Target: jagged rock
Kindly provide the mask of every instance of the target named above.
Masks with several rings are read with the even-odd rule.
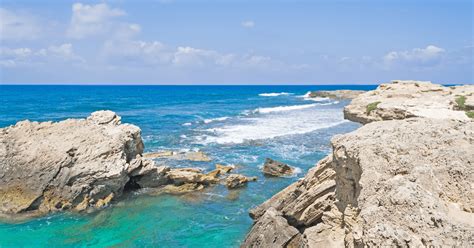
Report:
[[[70,119],[58,122],[42,122],[20,121],[15,125],[0,129],[0,213],[5,214],[28,213],[35,212],[44,213],[66,209],[84,210],[90,207],[101,207],[106,205],[113,199],[120,196],[124,189],[134,184],[144,187],[151,186],[159,186],[167,180],[165,175],[166,167],[156,167],[152,161],[144,159],[140,156],[144,147],[140,134],[140,129],[134,125],[120,124],[120,117],[111,111],[99,111],[93,113],[86,119]]]
[[[216,165],[216,170],[219,170],[220,172],[220,174],[225,174],[231,172],[234,168],[235,170],[235,166],[231,165],[225,166],[227,165],[216,164],[215,167]]]
[[[359,90],[331,90],[329,91],[316,91],[310,92],[309,97],[312,98],[318,97],[336,99],[351,99],[355,98],[361,94],[366,92],[367,91]]]
[[[401,119],[416,117],[421,117],[443,119],[470,120],[466,113],[473,106],[474,98],[474,86],[470,85],[446,87],[429,82],[417,81],[403,81],[397,80],[390,83],[379,85],[376,90],[371,91],[361,94],[357,97],[348,105],[344,109],[344,118],[365,124],[374,121]],[[460,96],[464,98],[464,109],[460,110],[457,101]]]
[[[171,169],[167,174],[169,179],[176,185],[180,185],[186,183],[197,183],[206,185],[213,184],[217,183],[219,179],[218,178],[218,173],[217,175],[213,174],[206,174],[202,172],[202,170],[195,168],[174,168],[176,169]]]
[[[200,151],[188,151],[186,152],[182,151],[176,152],[178,151],[158,151],[160,152],[155,152],[145,153],[143,156],[150,159],[163,158],[175,160],[186,160],[200,162],[210,162],[211,160],[204,152]]]
[[[294,227],[288,224],[287,220],[277,211],[273,208],[269,207],[261,217],[258,222],[254,224],[249,234],[246,239],[240,247],[285,247],[293,239],[297,238],[300,234],[298,230]]]
[[[474,245],[474,176],[474,152],[474,122],[443,119],[412,118],[404,120],[395,120],[370,123],[351,133],[334,137],[331,142],[333,147],[333,152],[308,173],[303,180],[297,181],[249,213],[256,220],[242,247],[251,247],[273,239],[283,236],[285,241],[270,247],[284,247],[283,243],[291,239],[282,234],[292,227],[303,232],[297,239],[293,239],[291,244],[300,247],[418,247],[422,246],[449,247],[469,247]],[[281,224],[276,227],[268,226],[268,213],[272,216],[281,216]]]
[[[226,179],[225,184],[227,188],[232,189],[244,186],[247,182],[251,181],[255,181],[258,179],[255,177],[248,177],[238,174],[230,174]]]
[[[289,176],[293,174],[295,170],[293,167],[287,165],[287,164],[277,161],[274,160],[270,158],[266,158],[262,171],[265,175],[272,176]]]

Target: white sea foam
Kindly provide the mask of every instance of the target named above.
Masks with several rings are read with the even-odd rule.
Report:
[[[263,93],[259,94],[259,96],[268,97],[273,97],[287,95],[291,95],[294,93],[283,92],[279,92],[281,93]]]
[[[296,108],[293,106],[278,107],[279,111],[272,110],[268,108],[256,115],[243,117],[234,123],[210,129],[204,130],[205,134],[196,137],[196,142],[203,144],[211,143],[226,144],[233,144],[243,143],[247,141],[269,139],[290,135],[302,134],[321,129],[327,128],[341,124],[348,121],[343,119],[343,115],[340,109],[311,108],[320,104],[310,105],[312,106],[300,105]],[[284,109],[282,113],[281,109]]]
[[[309,101],[322,102],[327,101],[331,99],[323,97],[306,97],[303,99]]]
[[[319,104],[304,104],[306,105],[301,105],[283,106],[274,107],[262,108],[258,108],[252,111],[254,113],[261,113],[263,114],[275,112],[281,112],[288,111],[299,110],[314,107],[318,105]]]
[[[303,98],[304,98],[304,100],[320,102],[327,101],[331,99],[324,97],[310,97],[311,91],[308,91],[306,94],[298,96],[296,97]]]
[[[209,119],[205,119],[203,122],[206,124],[208,124],[212,122],[220,121],[224,121],[230,118],[231,117],[219,117],[217,118]]]
[[[193,124],[188,122],[183,124],[181,125],[183,126],[190,126]]]

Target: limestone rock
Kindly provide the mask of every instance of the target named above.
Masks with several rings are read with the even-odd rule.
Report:
[[[33,212],[44,213],[66,209],[85,209],[91,206],[101,207],[108,204],[111,200],[121,195],[124,189],[135,183],[144,187],[160,185],[166,181],[165,175],[166,167],[156,167],[152,161],[144,159],[140,156],[144,147],[138,126],[126,124],[120,124],[120,117],[111,111],[99,111],[93,113],[86,119],[70,119],[58,122],[42,122],[20,121],[15,125],[0,129],[0,213],[6,214],[29,213]]]
[[[157,151],[159,152],[155,152],[145,153],[143,156],[150,159],[163,158],[174,160],[185,160],[201,162],[210,162],[211,160],[204,152],[200,151]]]
[[[298,247],[418,247],[423,246],[446,247],[470,247],[474,245],[474,166],[474,122],[444,119],[412,118],[404,120],[395,120],[370,123],[351,133],[334,137],[331,142],[334,151],[324,159],[301,180],[294,183],[249,213],[256,220],[242,247],[258,246],[269,247],[270,240],[285,240],[273,245],[278,247],[287,242]],[[274,227],[269,225],[269,217],[275,222],[275,217],[279,220]],[[292,227],[299,233],[284,234]]]
[[[171,169],[167,174],[169,179],[176,185],[180,185],[186,183],[196,183],[208,185],[209,184],[214,184],[218,182],[218,175],[212,174],[209,175],[202,172],[202,170],[195,168],[174,168],[176,169]]]
[[[443,119],[470,120],[466,113],[472,107],[474,100],[474,85],[457,86],[447,87],[429,82],[417,81],[403,81],[397,80],[387,84],[382,84],[375,90],[364,93],[353,99],[351,103],[344,108],[344,118],[365,124],[374,121],[401,119],[416,117],[421,117]],[[460,96],[463,100],[464,109],[460,110],[458,104]]]
[[[254,224],[249,234],[241,246],[242,247],[270,247],[281,248],[285,247],[293,239],[300,235],[299,231],[294,227],[288,224],[287,220],[277,211],[273,208],[269,207],[266,211],[262,217]]]
[[[234,168],[235,170],[235,166],[231,165],[227,165],[217,164],[214,166],[216,166],[216,170],[219,170],[220,172],[220,174],[225,174],[231,172]]]
[[[265,175],[272,176],[289,176],[293,174],[295,170],[293,167],[287,165],[287,164],[277,161],[274,160],[270,158],[266,158],[262,171]]]
[[[351,99],[355,98],[361,94],[366,92],[367,91],[359,90],[330,90],[328,91],[316,91],[310,92],[309,97],[312,98],[318,97],[336,99]]]
[[[255,177],[248,177],[238,174],[230,174],[226,179],[225,183],[227,188],[232,189],[244,186],[247,182],[251,181],[255,181],[258,179]]]

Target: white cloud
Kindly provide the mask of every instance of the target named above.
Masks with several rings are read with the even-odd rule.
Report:
[[[36,19],[30,15],[26,13],[15,12],[8,10],[4,8],[0,8],[0,40],[14,40],[12,41],[21,40],[31,40],[37,38],[41,33],[41,28]]]
[[[438,64],[442,58],[445,52],[445,49],[433,45],[429,45],[425,48],[415,48],[409,51],[393,51],[386,54],[383,58],[384,62],[389,65],[396,64],[404,64],[422,66],[432,66]]]
[[[255,22],[253,21],[247,20],[249,21],[244,21],[240,24],[245,28],[251,28],[255,27]]]
[[[66,43],[56,46],[49,46],[49,47],[36,50],[29,48],[8,48],[4,47],[0,48],[0,66],[5,67],[27,66],[47,63],[56,62],[64,62],[83,63],[84,59],[74,53],[73,49],[72,44]]]
[[[122,9],[110,8],[107,4],[103,3],[94,5],[88,5],[80,3],[75,3],[72,7],[72,11],[73,13],[69,27],[67,31],[67,35],[72,38],[81,39],[89,36],[105,34],[116,28],[116,23],[112,22],[114,18],[126,15],[126,14]],[[120,28],[121,30],[132,31],[139,29],[139,25],[132,26],[126,25]]]

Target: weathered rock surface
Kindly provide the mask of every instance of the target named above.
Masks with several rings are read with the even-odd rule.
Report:
[[[143,155],[144,157],[150,159],[163,158],[175,160],[185,160],[201,162],[207,162],[211,161],[211,157],[210,159],[204,152],[200,151],[186,151],[188,152],[182,151],[157,151],[159,152],[155,152],[145,153]]]
[[[355,98],[361,94],[366,92],[367,91],[359,90],[330,90],[326,91],[316,91],[310,92],[309,97],[312,98],[320,97],[324,98],[339,99],[351,99]]]
[[[271,176],[275,176],[279,177],[284,176],[289,176],[293,174],[295,170],[296,169],[284,163],[277,161],[274,160],[270,158],[266,158],[262,171],[265,175]]]
[[[227,188],[232,189],[244,186],[245,185],[249,182],[251,181],[255,181],[258,179],[255,177],[248,177],[238,174],[230,174],[225,180],[225,184]]]
[[[151,161],[142,158],[143,146],[139,128],[133,125],[125,124],[120,124],[120,118],[112,111],[99,111],[93,113],[86,119],[70,119],[59,122],[39,122],[22,121],[13,126],[0,129],[0,214],[12,214],[30,212],[43,213],[66,209],[74,209],[81,210],[91,207],[102,207],[121,194],[128,187],[155,187],[167,183],[166,173],[169,169],[163,166],[158,167]]]
[[[334,151],[324,159],[301,180],[289,186],[249,213],[255,220],[254,226],[243,243],[243,247],[422,247],[430,246],[439,247],[472,247],[474,243],[474,156],[474,122],[444,119],[418,118],[370,123],[351,133],[334,137],[331,142]]]
[[[455,86],[447,87],[429,82],[419,81],[401,81],[397,80],[387,84],[382,84],[375,90],[361,94],[352,100],[351,104],[344,108],[344,118],[365,124],[374,121],[401,119],[414,117],[418,117],[465,120],[470,120],[465,112],[474,109],[474,85]],[[463,109],[460,109],[457,102],[460,97],[464,98]]]

